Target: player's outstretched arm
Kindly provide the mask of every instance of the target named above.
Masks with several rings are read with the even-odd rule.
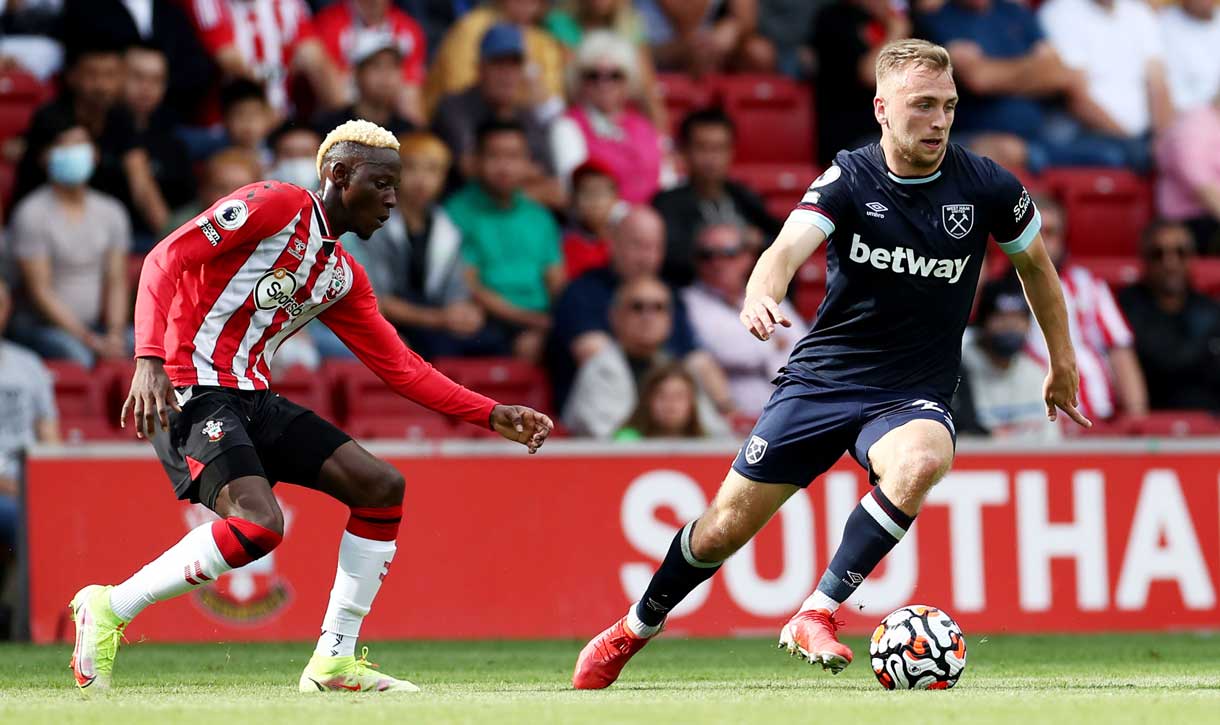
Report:
[[[784,225],[774,243],[762,253],[747,283],[746,296],[739,318],[743,325],[757,338],[764,341],[768,340],[776,325],[788,327],[793,323],[780,311],[779,304],[798,269],[816,250],[826,238],[825,232],[815,225],[789,218]]]
[[[1026,297],[1044,335],[1050,359],[1050,368],[1043,389],[1048,419],[1054,422],[1057,418],[1057,411],[1062,410],[1078,424],[1087,428],[1093,424],[1078,411],[1079,380],[1074,350],[1069,336],[1067,314],[1060,281],[1039,234],[1025,250],[1009,255],[1021,281]]]
[[[536,453],[553,430],[554,425],[550,418],[544,414],[525,406],[507,405],[501,404],[494,407],[491,414],[491,425],[494,430],[506,439],[526,445],[530,454]]]

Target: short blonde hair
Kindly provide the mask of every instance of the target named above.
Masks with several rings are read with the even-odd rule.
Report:
[[[328,133],[322,142],[317,153],[316,164],[319,179],[322,178],[326,157],[336,145],[352,144],[375,148],[387,148],[398,151],[400,147],[399,141],[391,132],[372,122],[360,119],[361,120],[350,120],[340,125]]]
[[[574,62],[568,64],[568,88],[570,97],[575,98],[580,85],[582,72],[600,63],[608,61],[625,72],[629,91],[634,96],[640,89],[640,72],[638,64],[638,50],[630,41],[614,32],[606,30],[596,30],[584,34],[583,40],[576,49]]]
[[[918,39],[905,39],[891,42],[882,47],[878,54],[875,65],[875,74],[878,87],[882,84],[883,80],[901,72],[912,66],[935,72],[952,72],[952,65],[948,51],[943,47],[927,41]]]
[[[442,140],[432,133],[424,131],[416,131],[403,134],[398,137],[400,144],[400,156],[404,159],[418,157],[428,157],[438,160],[447,169],[452,160],[452,153]]]

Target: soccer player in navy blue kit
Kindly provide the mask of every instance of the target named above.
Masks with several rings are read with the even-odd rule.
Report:
[[[837,674],[852,661],[852,651],[837,640],[834,613],[910,528],[928,491],[951,468],[956,436],[949,403],[957,382],[961,345],[989,236],[1010,256],[1050,350],[1050,368],[1043,390],[1048,419],[1055,422],[1060,409],[1083,427],[1091,424],[1077,410],[1078,377],[1059,280],[1039,236],[1040,215],[1019,180],[996,164],[948,142],[957,96],[948,52],[924,40],[901,40],[882,47],[876,62],[875,116],[883,131],[880,143],[837,155],[834,164],[815,180],[771,247],[761,255],[748,283],[740,320],[759,339],[766,342],[777,325],[790,325],[777,305],[798,267],[826,241],[828,291],[811,332],[800,342],[776,381],[777,387],[706,513],[680,530],[643,596],[623,618],[593,639],[580,653],[572,681],[577,689],[600,689],[614,683],[626,662],[660,631],[667,613],[760,530],[787,499],[833,465],[846,450],[869,472],[873,487],[849,516],[840,545],[814,592],[780,632],[780,646]]]

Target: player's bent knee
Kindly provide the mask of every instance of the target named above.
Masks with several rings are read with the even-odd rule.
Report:
[[[265,519],[261,523],[236,516],[216,520],[212,525],[213,540],[225,561],[233,568],[244,566],[271,553],[282,542],[283,523],[281,514],[277,528],[270,528],[262,524],[276,522]]]
[[[402,503],[405,491],[405,480],[402,474],[396,469],[388,464],[384,464],[367,482],[365,487],[366,499],[362,504],[366,506],[395,506]]]
[[[935,485],[944,475],[948,470],[952,461],[952,457],[946,457],[937,452],[924,449],[913,453],[906,458],[900,468],[904,471],[904,479],[910,482],[915,488],[926,491]]]
[[[701,562],[712,563],[726,560],[748,541],[749,536],[736,531],[725,519],[706,517],[701,519],[692,532],[690,546],[692,555]]]

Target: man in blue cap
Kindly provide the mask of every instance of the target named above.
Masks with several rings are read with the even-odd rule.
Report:
[[[490,121],[517,123],[525,130],[531,165],[524,189],[528,196],[552,208],[563,208],[565,195],[555,175],[546,130],[547,108],[525,106],[520,100],[528,95],[522,91],[526,82],[524,37],[519,27],[508,23],[499,23],[488,29],[481,39],[478,82],[467,90],[444,97],[437,108],[433,123],[435,132],[450,148],[456,161],[450,182],[451,188],[472,175],[477,128]]]

